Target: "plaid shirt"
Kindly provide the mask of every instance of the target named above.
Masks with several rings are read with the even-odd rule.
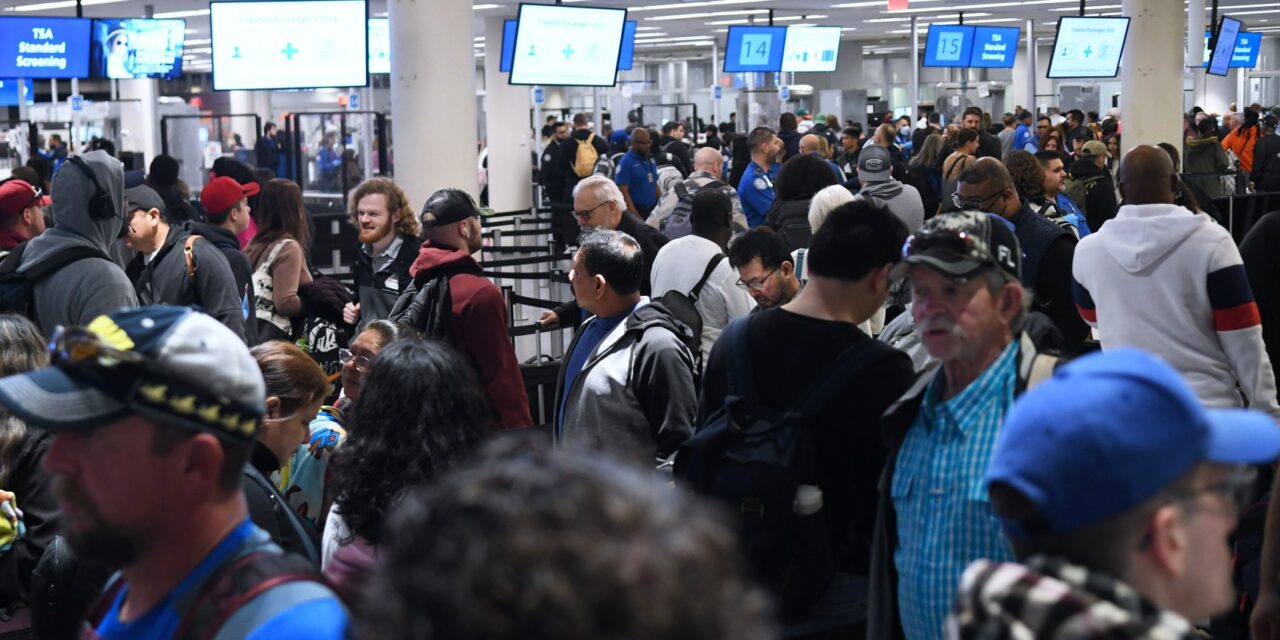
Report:
[[[933,640],[940,637],[962,572],[974,559],[1013,560],[1012,553],[988,501],[985,477],[1005,414],[1012,402],[1016,381],[1017,341],[1013,341],[983,373],[956,396],[942,403],[938,400],[945,383],[942,369],[936,374],[925,393],[918,417],[909,429],[898,456],[890,492],[897,515],[898,547],[894,555],[899,578],[897,593],[901,624],[908,640]]]
[[[950,640],[993,640],[1009,638],[1029,638],[1087,640],[1189,640],[1201,638],[1188,621],[1177,614],[1159,609],[1130,587],[1108,576],[1052,558],[1036,557],[1023,564],[977,561],[964,572],[952,616],[947,620],[946,637]]]

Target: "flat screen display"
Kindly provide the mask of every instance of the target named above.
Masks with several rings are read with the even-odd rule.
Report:
[[[1061,17],[1059,21],[1048,72],[1048,78],[1109,78],[1117,75],[1123,51],[1130,19],[1126,17]]]
[[[515,49],[515,42],[517,30],[517,20],[504,20],[504,25],[502,47],[500,66],[500,72],[510,72]]]
[[[1237,42],[1242,26],[1240,21],[1223,15],[1220,21],[1216,37],[1211,43],[1211,53],[1207,73],[1215,75],[1224,76],[1228,73],[1236,47]]]
[[[85,78],[89,76],[89,51],[91,23],[89,19],[42,17],[37,18],[17,17],[0,17],[0,78],[19,78],[38,79],[61,78]]]
[[[973,26],[931,24],[928,31],[924,59],[921,66],[930,67],[965,67],[969,65],[972,53],[975,35]]]
[[[390,47],[389,18],[371,18],[368,22],[368,66],[370,74],[390,74]]]
[[[778,26],[729,26],[724,64],[724,72],[729,73],[760,72],[781,72],[785,47],[787,28]]]
[[[1234,52],[1231,59],[1230,68],[1254,68],[1257,64],[1263,33],[1241,31],[1238,35]],[[1209,45],[1213,34],[1206,30],[1205,35],[1203,55],[1203,66],[1207,67],[1211,56]]]
[[[638,25],[636,21],[626,21],[624,25],[622,46],[619,58],[618,66],[618,70],[631,70],[633,66],[635,39],[636,30]]]
[[[615,84],[622,44],[626,10],[522,3],[520,9],[509,83],[519,85],[580,86],[611,86]]]
[[[1017,27],[990,27],[978,26],[975,30],[974,43],[971,54],[969,66],[983,68],[1012,68],[1014,64],[1021,30]]]
[[[0,107],[18,106],[20,98],[25,95],[25,104],[30,105],[34,104],[34,89],[32,80],[26,80],[21,83],[14,79],[4,79],[0,81]],[[21,86],[25,86],[25,94],[22,89]]]
[[[256,2],[210,2],[210,17],[214,90],[289,89],[366,86],[368,82],[368,29],[351,29],[350,25],[367,24],[367,3],[363,0],[277,0]]]
[[[115,79],[154,78],[175,78],[181,75],[184,38],[186,23],[181,19],[93,19],[92,24],[92,76]]]
[[[782,72],[829,72],[835,70],[841,32],[840,27],[803,27],[789,26],[786,33],[782,68]]]

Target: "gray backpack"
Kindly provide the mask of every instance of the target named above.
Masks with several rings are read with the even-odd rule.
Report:
[[[677,196],[677,202],[669,216],[662,221],[661,230],[669,239],[675,239],[692,234],[691,215],[694,195],[702,188],[724,188],[725,184],[715,179],[703,186],[690,189],[684,181],[675,183],[673,189]]]

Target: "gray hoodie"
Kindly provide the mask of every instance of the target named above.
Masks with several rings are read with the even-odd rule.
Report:
[[[916,188],[902,183],[896,180],[877,182],[864,182],[861,189],[855,197],[865,200],[876,206],[885,207],[906,225],[910,233],[915,233],[922,227],[924,219],[924,208],[921,196]]]
[[[20,274],[72,247],[85,246],[96,248],[105,254],[124,223],[118,214],[123,206],[123,165],[104,151],[99,150],[80,155],[93,171],[100,186],[109,192],[118,216],[103,220],[92,220],[87,206],[95,190],[89,178],[78,168],[64,165],[52,178],[52,190],[54,227],[28,242],[18,270]],[[38,324],[44,335],[50,335],[57,326],[84,326],[96,317],[123,307],[138,307],[133,286],[120,266],[109,260],[90,257],[73,262],[35,284],[33,289],[34,307]]]

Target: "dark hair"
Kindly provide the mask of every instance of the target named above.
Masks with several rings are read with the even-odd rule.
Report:
[[[1015,123],[1017,119],[1011,113],[1007,113],[1002,116],[1002,122],[1007,128]]]
[[[1065,115],[1070,118],[1075,122],[1082,125],[1085,121],[1085,114],[1079,109],[1072,109],[1067,111]]]
[[[608,286],[620,295],[629,295],[639,291],[643,277],[643,254],[636,240],[629,235],[620,231],[603,229],[594,229],[580,236],[578,253],[580,258],[578,264],[593,276],[603,276]]]
[[[718,231],[731,228],[732,202],[722,189],[703,189],[697,190],[693,197],[690,216],[690,221],[694,234],[705,237]]]
[[[1219,127],[1215,118],[1207,117],[1199,122],[1196,126],[1197,131],[1201,136],[1216,135]]]
[[[1052,160],[1056,160],[1063,161],[1062,157],[1058,152],[1049,150],[1040,150],[1033,154],[1043,168],[1047,168]]]
[[[802,200],[811,197],[823,188],[837,183],[836,178],[827,161],[815,155],[807,154],[799,154],[784,162],[774,182],[776,199],[780,201]]]
[[[13,168],[9,177],[24,181],[33,186],[44,190],[44,184],[36,170],[28,166],[19,166]]]
[[[976,115],[980,118],[984,115],[983,111],[980,107],[974,106],[970,106],[963,111],[961,118],[962,120],[970,115]]]
[[[1017,118],[1020,121],[1032,121],[1035,115],[1029,110],[1024,110],[1020,112]]]
[[[783,112],[779,118],[779,127],[783,130],[796,130],[798,127],[798,123],[796,115],[791,112]]]
[[[731,267],[736,268],[749,264],[754,259],[760,259],[762,268],[770,270],[778,268],[785,262],[793,262],[788,246],[774,230],[768,227],[761,226],[750,230],[740,235],[729,245],[727,256]]]
[[[776,134],[767,127],[757,127],[749,133],[748,140],[748,146],[751,152],[759,150],[762,146],[771,141]]]
[[[551,137],[554,133],[554,126],[550,124],[543,126],[541,132],[543,137]]]
[[[850,137],[854,139],[860,139],[861,131],[853,127],[845,127],[841,132],[842,134]]]
[[[270,130],[277,128],[276,123],[269,121],[264,124],[263,129],[263,136],[269,134]]]
[[[1038,198],[1044,195],[1045,168],[1033,154],[1024,150],[1014,150],[1004,157],[1004,164],[1009,173],[1015,189],[1021,198]]]
[[[369,322],[360,333],[371,331],[379,335],[379,349],[400,339],[416,339],[419,334],[413,328],[403,322],[386,319],[380,319]]]
[[[961,172],[957,179],[958,183],[969,184],[1005,184],[1011,187],[1012,179],[1003,164],[993,159],[984,158],[973,163]]]
[[[663,124],[661,131],[664,134],[669,134],[677,128],[683,124],[675,120],[671,120]]]
[[[52,165],[50,161],[43,156],[37,154],[29,158],[25,165],[35,171],[40,182],[38,186],[45,187],[51,177],[52,171]]]
[[[517,637],[558,640],[721,638],[760,640],[777,637],[767,599],[746,577],[733,526],[721,508],[683,491],[673,491],[654,476],[598,455],[561,451],[513,437],[491,443],[478,464],[454,471],[440,481],[407,497],[392,519],[381,554],[382,569],[373,575],[362,615],[355,616],[355,638],[385,640],[503,640]]]
[[[732,167],[729,185],[736,187],[741,184],[741,180],[751,162],[751,148],[748,142],[748,137],[743,135],[730,133],[725,135],[724,144],[729,145],[731,151]]]
[[[1166,152],[1170,157],[1176,171],[1180,166],[1180,154],[1177,148],[1172,144],[1165,142],[1160,142],[1157,146],[1166,151]]]
[[[977,130],[966,128],[961,128],[956,134],[953,140],[953,148],[958,149],[971,142],[978,140],[979,134]]]
[[[257,217],[258,231],[245,252],[251,263],[256,265],[269,247],[277,241],[284,238],[291,238],[298,242],[305,254],[310,241],[305,217],[307,213],[304,207],[301,190],[295,182],[285,179],[272,179],[263,187],[259,197],[259,207]]]
[[[574,115],[572,120],[574,126],[583,126],[587,124],[588,120],[586,113],[579,113]]]
[[[928,123],[938,124],[941,120],[939,111],[932,111],[927,114],[926,119]]]
[[[817,276],[850,282],[860,280],[873,271],[887,264],[895,264],[901,260],[902,246],[910,233],[904,223],[886,208],[874,205],[870,201],[858,199],[840,206],[831,211],[811,239],[807,255],[809,272]]]
[[[166,189],[176,186],[179,178],[180,166],[176,159],[169,155],[161,154],[154,157],[149,166],[147,180],[150,185],[157,189]]]
[[[430,483],[471,454],[489,433],[491,417],[490,404],[470,362],[453,348],[440,341],[397,341],[383,348],[369,369],[363,390],[348,415],[349,439],[334,457],[334,483],[339,491],[335,503],[350,531],[376,545],[381,541],[387,515],[408,490]]]

